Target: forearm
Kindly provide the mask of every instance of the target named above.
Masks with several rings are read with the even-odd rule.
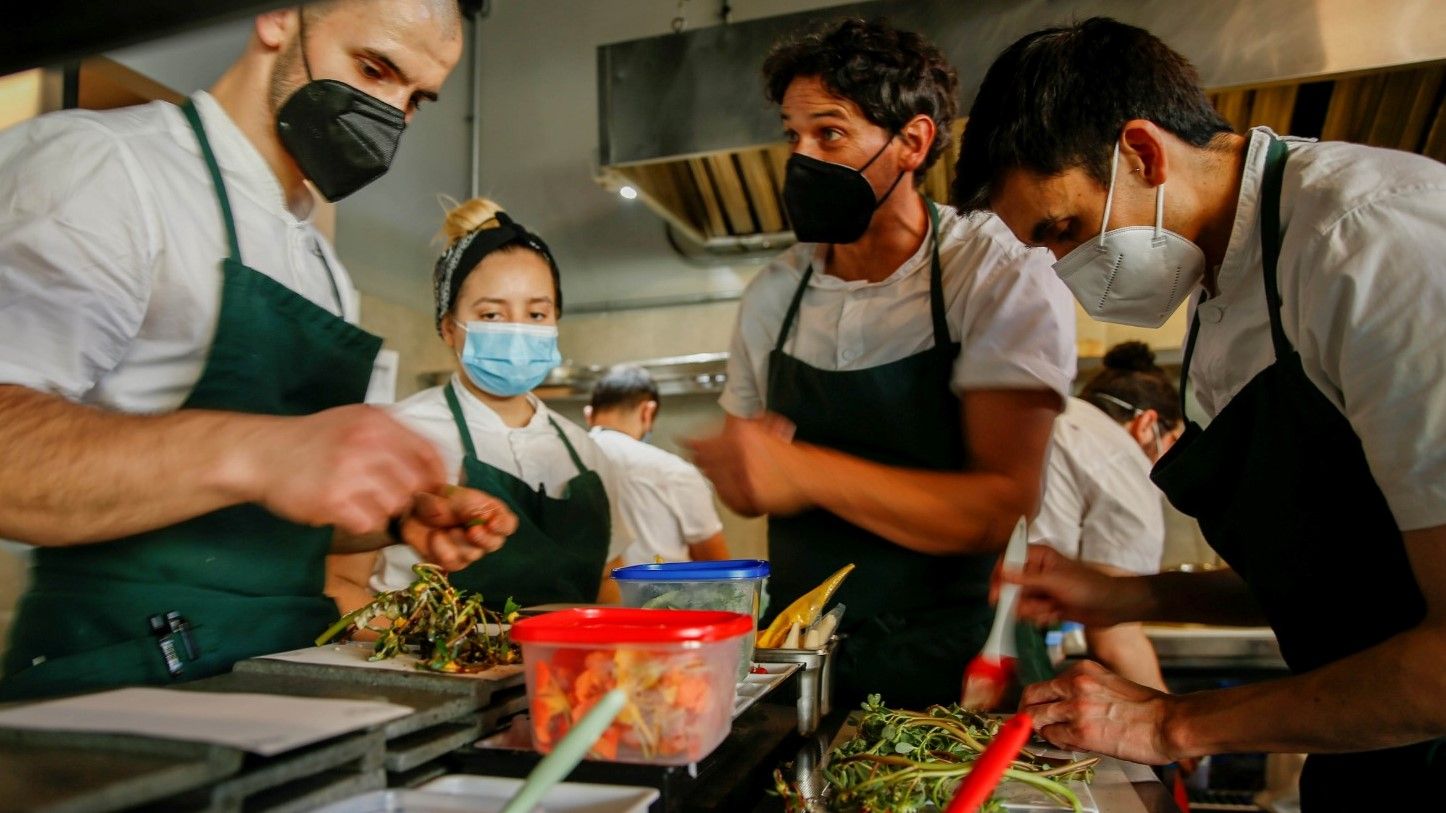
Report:
[[[370,586],[370,577],[374,569],[377,556],[375,552],[329,555],[326,561],[326,594],[334,600],[342,614],[349,613],[371,602],[375,595]]]
[[[349,533],[338,528],[334,530],[330,552],[334,555],[348,555],[374,552],[390,545],[400,544],[400,540],[394,538],[386,532],[380,531],[362,534]]]
[[[610,576],[613,570],[623,565],[623,560],[620,555],[608,562],[605,567],[600,584],[596,603],[603,604],[621,604],[622,599],[620,589],[616,581]]]
[[[1091,656],[1115,673],[1136,683],[1162,691],[1166,688],[1155,650],[1139,624],[1130,623],[1107,627],[1086,627],[1085,634]]]
[[[190,409],[162,415],[129,415],[73,404],[61,398],[14,385],[0,386],[0,494],[0,536],[38,545],[58,546],[99,541],[162,527],[221,508],[252,500],[254,474],[246,451],[274,418]]]
[[[1148,589],[1146,598],[1128,620],[1184,623],[1206,623],[1230,626],[1264,626],[1267,621],[1246,584],[1234,570],[1225,569],[1200,573],[1171,572],[1138,577]]]
[[[1228,752],[1341,752],[1394,747],[1446,735],[1446,660],[1446,628],[1438,625],[1418,627],[1400,634],[1375,647],[1303,675],[1228,689],[1182,696],[1171,701],[1166,715],[1165,735],[1179,757]]]
[[[926,554],[943,555],[999,552],[1019,516],[1032,516],[1037,506],[1039,483],[1021,482],[1021,478],[986,472],[917,470],[887,466],[827,448],[794,443],[796,479],[812,503],[901,546]]]

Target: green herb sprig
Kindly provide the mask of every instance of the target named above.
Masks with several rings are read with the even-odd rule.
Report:
[[[823,773],[831,788],[830,809],[844,813],[913,813],[933,807],[942,810],[1000,728],[1001,719],[966,710],[957,705],[933,706],[922,712],[892,709],[884,706],[879,695],[871,695],[864,703],[857,734],[833,750]],[[1066,783],[1072,780],[1090,781],[1098,757],[1056,765],[1025,749],[1004,773],[1005,779],[1032,785],[1078,813],[1082,808],[1081,801]],[[1004,811],[997,798],[987,805],[985,811]],[[778,780],[780,796],[790,799],[780,773]]]
[[[363,630],[378,633],[378,638],[369,660],[378,661],[394,657],[403,651],[416,649],[418,669],[447,673],[470,673],[521,662],[520,650],[511,642],[504,625],[515,619],[519,607],[509,597],[501,614],[485,608],[482,595],[455,588],[440,568],[429,564],[416,564],[412,569],[418,579],[405,588],[380,594],[370,603],[342,617],[316,639],[318,647],[344,633]],[[377,619],[385,619],[386,625],[372,625]]]

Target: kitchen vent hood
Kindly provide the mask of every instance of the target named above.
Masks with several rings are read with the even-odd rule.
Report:
[[[763,99],[759,66],[774,41],[812,22],[852,16],[886,18],[899,27],[923,32],[943,49],[959,72],[962,115],[993,58],[1021,35],[1049,24],[1105,14],[1152,30],[1193,61],[1218,108],[1238,130],[1262,123],[1281,131],[1411,150],[1446,161],[1446,123],[1442,116],[1443,67],[1446,63],[1446,17],[1438,0],[1394,0],[1388,3],[1364,3],[1359,0],[1227,0],[1190,4],[1170,0],[878,0],[607,45],[598,48],[600,183],[609,188],[633,187],[642,201],[693,242],[720,252],[782,247],[792,240],[780,195],[787,149],[781,142],[776,110]],[[932,168],[922,187],[933,198],[946,201],[955,155],[946,155]]]

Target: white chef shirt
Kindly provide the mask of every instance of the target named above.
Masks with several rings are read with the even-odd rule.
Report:
[[[1278,264],[1284,332],[1300,354],[1307,377],[1342,411],[1361,440],[1369,466],[1402,530],[1446,525],[1446,165],[1412,154],[1345,143],[1290,140],[1281,201],[1284,237]],[[1200,330],[1190,371],[1190,383],[1203,411],[1212,418],[1258,373],[1274,361],[1262,276],[1259,199],[1270,131],[1262,127],[1251,131],[1235,222],[1218,278],[1219,295],[1199,305]]]
[[[1163,553],[1164,523],[1161,494],[1150,478],[1151,462],[1128,431],[1102,411],[1082,399],[1070,398],[1054,425],[1049,452],[1041,510],[1030,527],[1030,542],[1046,544],[1067,556],[1084,562],[1106,565],[1137,573],[1157,573]]]
[[[217,328],[226,237],[212,183],[195,138],[178,107],[163,101],[103,112],[76,110],[46,115],[0,132],[0,383],[18,384],[78,401],[129,412],[154,412],[179,408],[199,378]],[[245,263],[322,307],[355,322],[358,309],[355,292],[332,248],[308,220],[298,219],[287,209],[279,182],[256,149],[208,93],[193,95],[227,186]]]
[[[479,460],[532,485],[542,485],[549,497],[561,497],[568,482],[581,474],[548,418],[556,421],[584,464],[600,475],[610,504],[612,533],[607,558],[610,562],[633,544],[634,534],[620,510],[620,482],[614,467],[583,428],[552,411],[535,396],[527,395],[536,410],[526,427],[509,428],[493,410],[470,392],[454,373],[452,381]],[[460,473],[465,452],[442,386],[419,392],[391,407],[391,414],[434,444],[449,472]],[[410,568],[420,560],[414,549],[403,544],[383,548],[370,584],[377,591],[400,589],[415,580]]]
[[[935,345],[929,297],[932,236],[907,260],[882,282],[846,281],[825,272],[826,245],[798,243],[775,259],[751,281],[743,295],[731,348],[721,406],[736,417],[751,417],[763,411],[767,402],[768,357],[775,346],[788,306],[810,261],[814,267],[784,351],[810,366],[826,370],[857,370],[889,363],[921,352]],[[1054,272],[1048,251],[1027,248],[990,212],[960,215],[953,207],[939,206],[943,295],[951,340],[963,342],[950,382],[957,393],[978,389],[1050,389],[1067,398],[1075,370],[1074,303]]]
[[[625,433],[602,427],[595,427],[588,433],[614,466],[620,480],[620,508],[638,539],[623,552],[624,565],[652,564],[659,555],[666,561],[689,561],[688,546],[708,540],[723,530],[709,483],[697,468],[676,455],[636,439]]]

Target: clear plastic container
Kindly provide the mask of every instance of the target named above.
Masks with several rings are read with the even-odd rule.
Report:
[[[745,680],[751,668],[758,620],[764,609],[762,605],[770,564],[762,560],[726,560],[638,565],[616,569],[611,573],[619,588],[623,606],[650,609],[718,610],[745,614],[753,618],[755,629],[748,634],[740,646],[739,682]]]
[[[701,760],[722,742],[731,728],[740,640],[754,628],[750,617],[730,612],[651,610],[623,608],[580,608],[519,620],[511,629],[512,639],[522,647],[535,749],[545,754],[609,689],[624,688],[629,698],[621,713],[590,751],[589,759],[664,765],[685,765]]]

